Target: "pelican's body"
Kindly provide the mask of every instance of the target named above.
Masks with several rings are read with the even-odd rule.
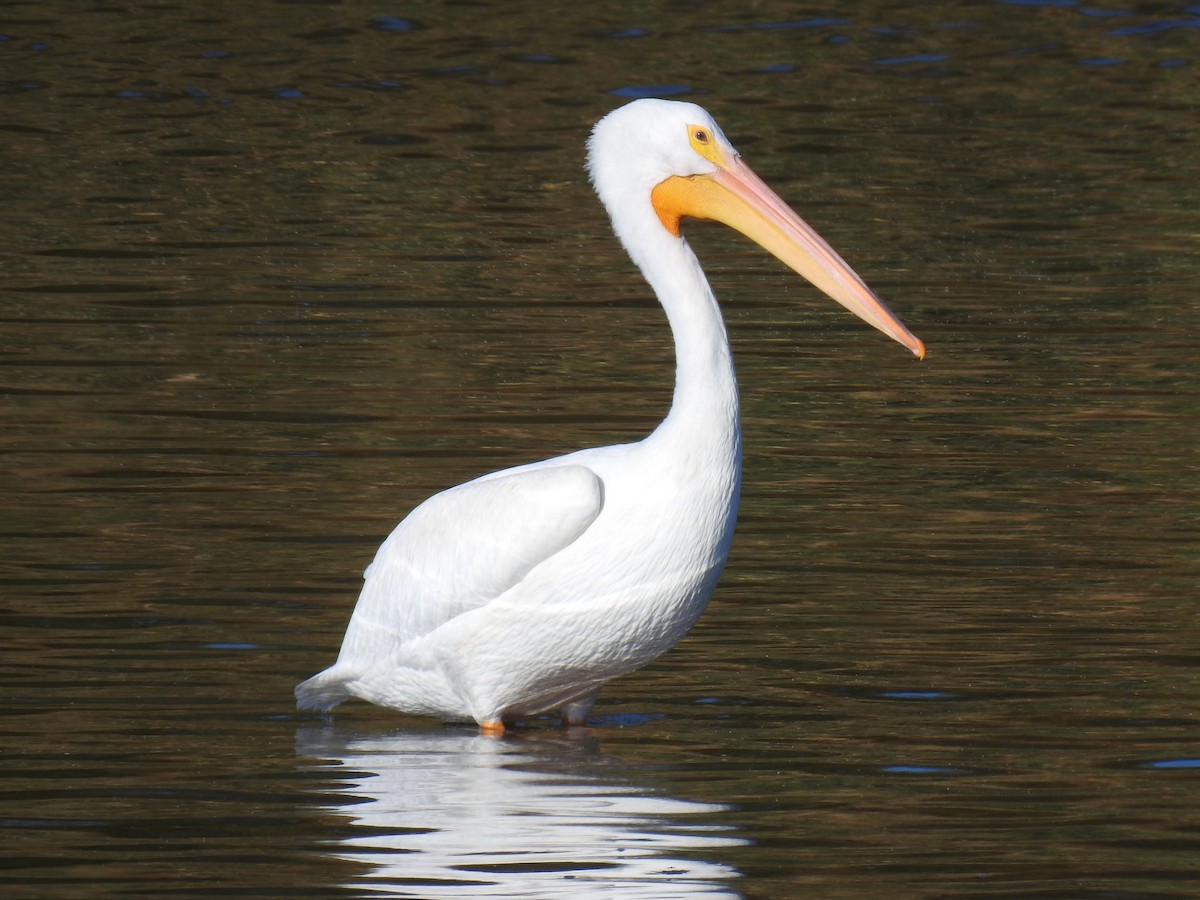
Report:
[[[923,356],[923,347],[865,286],[841,259],[749,171],[707,113],[693,104],[642,99],[615,111],[597,125],[590,144],[589,171],[619,238],[662,302],[675,338],[677,367],[673,407],[656,430],[640,442],[585,450],[490,474],[434,495],[414,510],[383,543],[370,567],[336,663],[295,689],[300,707],[327,710],[351,696],[412,713],[478,722],[486,733],[502,733],[505,721],[560,708],[565,723],[582,724],[601,685],[658,657],[690,630],[714,590],[732,539],[740,486],[741,446],[736,382],[730,349],[717,303],[694,254],[678,230],[682,216],[718,218],[749,235],[853,311]]]

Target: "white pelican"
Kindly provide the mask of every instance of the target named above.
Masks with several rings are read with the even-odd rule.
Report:
[[[643,98],[613,111],[595,126],[589,145],[588,172],[618,237],[657,295],[673,332],[678,366],[672,406],[663,422],[643,441],[580,451],[486,475],[436,494],[415,508],[384,541],[369,568],[335,665],[296,686],[298,707],[326,711],[352,696],[406,712],[479,723],[484,734],[503,735],[506,722],[557,709],[566,725],[582,725],[603,683],[655,660],[680,640],[701,615],[727,559],[739,499],[741,444],[735,373],[722,316],[696,256],[679,232],[682,217],[718,219],[752,239],[838,302],[922,358],[925,349],[839,256],[746,166],[707,111],[693,104]]]

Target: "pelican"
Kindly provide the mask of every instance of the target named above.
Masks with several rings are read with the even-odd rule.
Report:
[[[588,173],[618,238],[659,299],[674,335],[677,377],[670,412],[650,435],[637,442],[587,449],[491,473],[436,494],[413,509],[383,542],[369,567],[335,664],[295,687],[298,708],[328,711],[351,696],[408,713],[478,723],[484,735],[498,736],[517,719],[559,709],[565,726],[583,725],[601,687],[609,680],[645,665],[671,648],[689,631],[707,604],[727,559],[739,501],[741,454],[738,396],[731,350],[718,304],[696,257],[680,232],[683,218],[719,220],[750,238],[836,301],[923,359],[925,348],[831,247],[752,172],[705,109],[690,103],[643,98],[612,111],[595,126],[588,147]]]

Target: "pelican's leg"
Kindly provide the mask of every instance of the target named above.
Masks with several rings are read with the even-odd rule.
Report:
[[[505,725],[502,720],[498,720],[485,721],[480,723],[480,732],[482,736],[497,738],[502,737],[505,733]]]
[[[568,703],[562,708],[562,724],[567,727],[582,726],[586,725],[587,716],[595,701],[598,692],[595,692]]]

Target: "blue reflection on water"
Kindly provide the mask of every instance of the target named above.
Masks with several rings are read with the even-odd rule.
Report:
[[[1178,758],[1174,759],[1160,760],[1146,762],[1141,764],[1141,768],[1156,769],[1200,769],[1200,758]]]
[[[889,774],[922,775],[966,775],[973,774],[971,770],[962,768],[931,765],[908,765],[898,764],[883,767],[882,772]]]
[[[608,92],[616,96],[633,99],[670,97],[693,93],[694,89],[688,85],[668,84],[654,84],[650,85],[634,85],[618,88]]]
[[[932,63],[943,62],[950,58],[948,55],[936,54],[914,54],[914,55],[898,57],[888,58],[875,61],[877,65],[903,65],[921,63]]]

